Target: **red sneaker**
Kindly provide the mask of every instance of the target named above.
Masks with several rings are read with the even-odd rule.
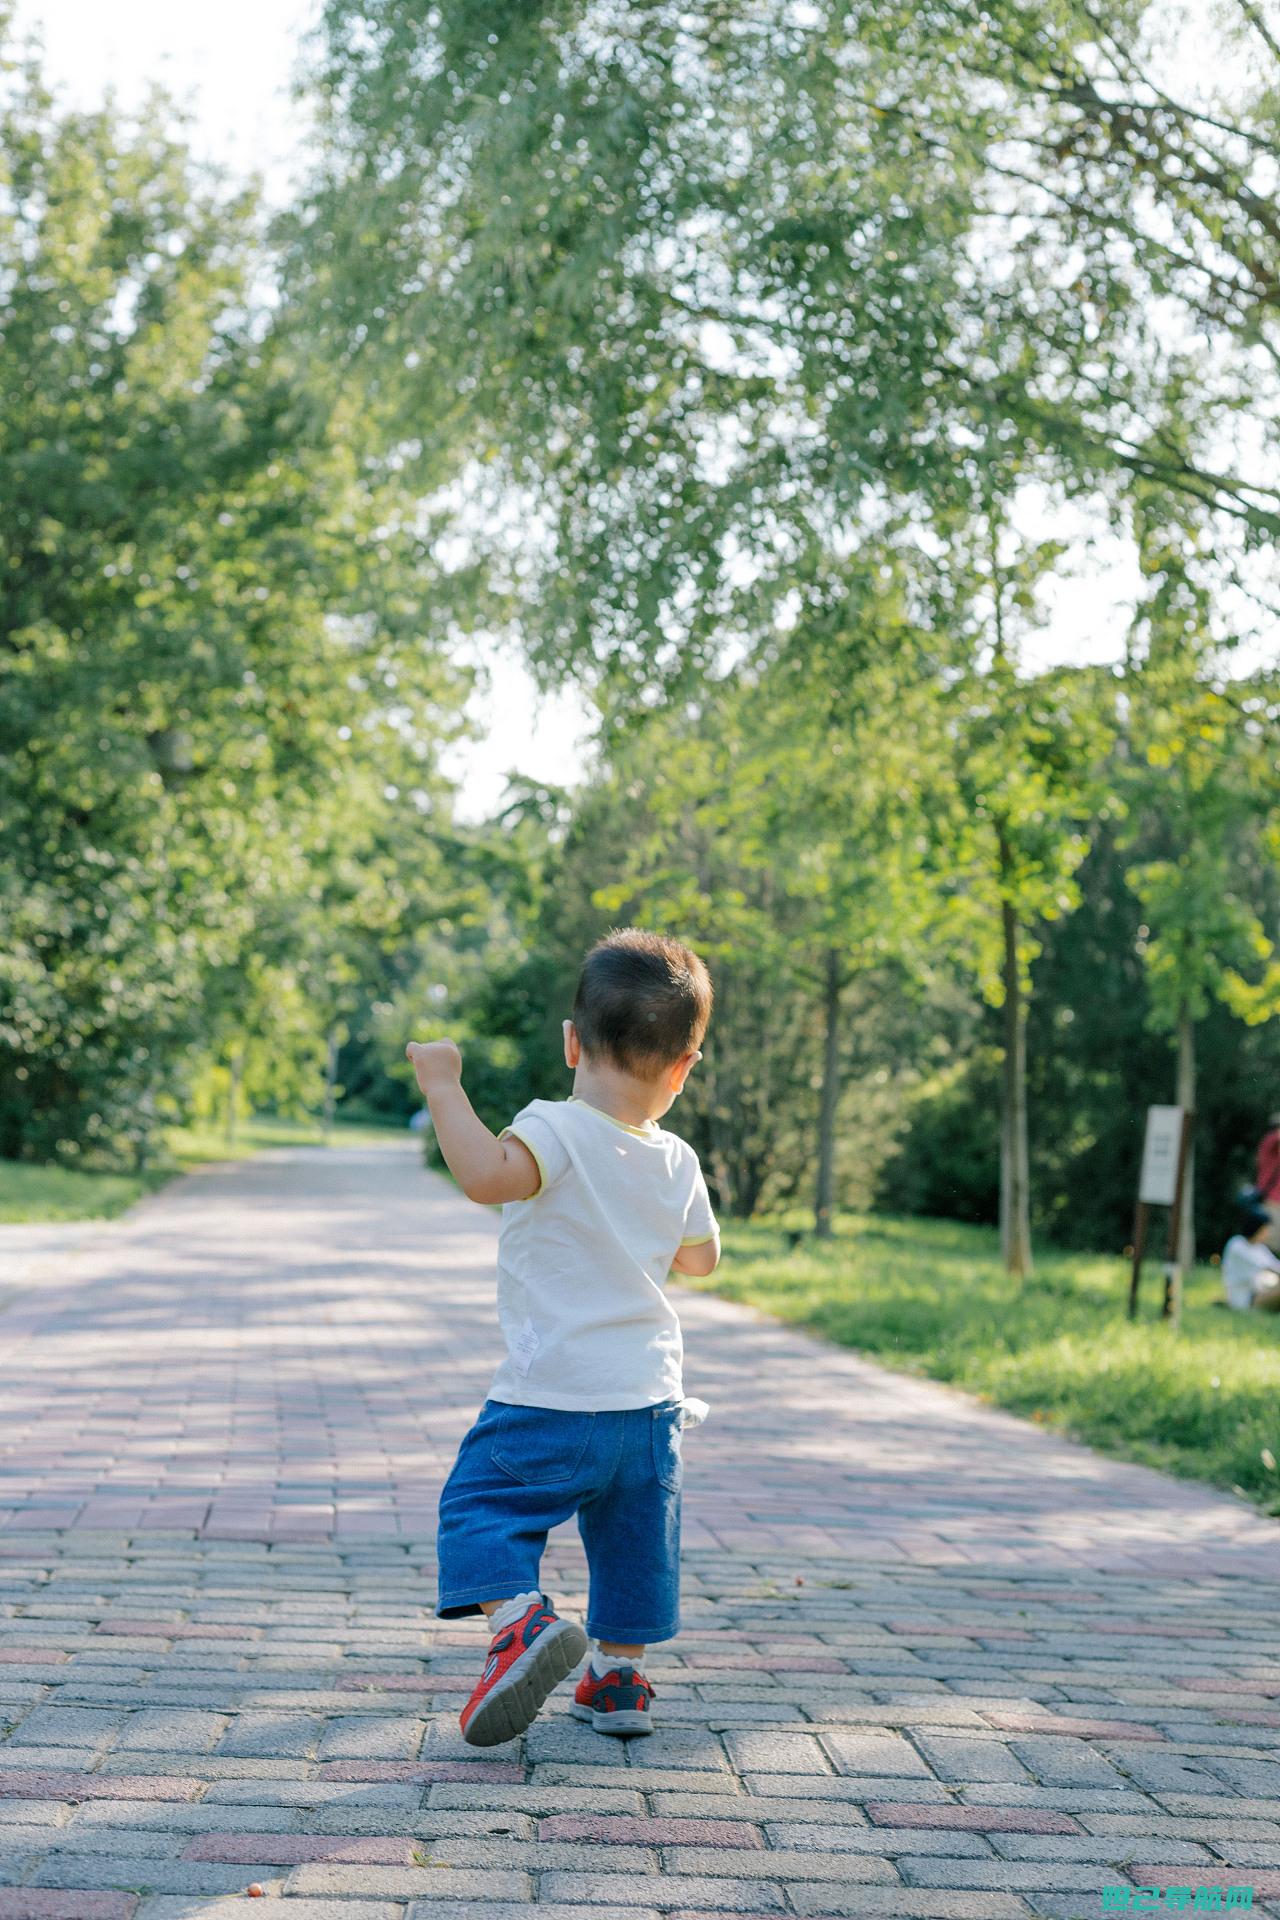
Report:
[[[530,1605],[520,1620],[493,1635],[482,1677],[459,1718],[464,1739],[473,1746],[488,1747],[516,1738],[528,1727],[555,1686],[572,1672],[590,1644],[580,1626],[557,1617],[545,1595]]]
[[[589,1665],[577,1687],[571,1711],[575,1717],[589,1721],[598,1732],[623,1737],[648,1734],[653,1730],[651,1705],[655,1690],[640,1671],[629,1665],[623,1664],[598,1677]]]

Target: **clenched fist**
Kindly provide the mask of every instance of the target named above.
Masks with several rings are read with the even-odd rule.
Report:
[[[423,1094],[429,1097],[433,1090],[460,1081],[462,1062],[460,1051],[452,1040],[445,1039],[428,1043],[410,1042],[406,1048],[406,1055],[414,1067],[418,1084]]]

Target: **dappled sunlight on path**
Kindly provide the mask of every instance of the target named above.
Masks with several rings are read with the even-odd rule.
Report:
[[[209,1538],[300,1539],[324,1534],[429,1540],[436,1496],[458,1437],[481,1401],[498,1352],[492,1269],[497,1219],[421,1168],[415,1142],[360,1149],[277,1150],[185,1179],[63,1257],[63,1284],[17,1295],[4,1319],[6,1366],[0,1393],[0,1534],[55,1528],[187,1527]],[[816,1554],[1007,1566],[1093,1564],[1103,1571],[1280,1571],[1280,1529],[1233,1498],[1109,1460],[933,1384],[894,1374],[709,1295],[681,1293],[689,1389],[712,1401],[711,1420],[688,1438],[687,1547],[752,1544]]]
[[[467,1204],[404,1145],[278,1152],[198,1173],[101,1229],[0,1308],[0,1920],[230,1920],[253,1883],[300,1920],[517,1920],[544,1909],[549,1920],[763,1920],[764,1915],[935,1920],[1093,1920],[1103,1888],[1203,1887],[1214,1911],[1247,1885],[1255,1912],[1280,1914],[1280,1611],[1273,1606],[1280,1530],[1231,1497],[1115,1463],[925,1381],[894,1375],[707,1294],[683,1294],[689,1390],[713,1403],[707,1425],[689,1433],[680,1637],[645,1654],[658,1723],[646,1741],[611,1741],[569,1717],[567,1681],[522,1738],[495,1749],[467,1748],[456,1727],[484,1639],[475,1622],[434,1619],[435,1499],[495,1362],[494,1215]],[[584,1609],[585,1564],[574,1530],[552,1535],[543,1579],[567,1614]]]

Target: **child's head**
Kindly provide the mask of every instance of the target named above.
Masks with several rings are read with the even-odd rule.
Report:
[[[1238,1227],[1241,1234],[1248,1240],[1258,1241],[1270,1230],[1271,1222],[1269,1214],[1258,1205],[1247,1203],[1240,1207]]]
[[[709,1022],[713,992],[705,965],[692,951],[674,939],[636,929],[615,930],[595,945],[586,956],[575,995],[569,1029],[587,1063],[608,1065],[640,1081],[658,1083],[670,1078],[672,1099],[696,1057]]]

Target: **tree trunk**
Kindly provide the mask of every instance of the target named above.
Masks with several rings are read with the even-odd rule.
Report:
[[[1000,1220],[1002,1258],[1007,1272],[1024,1279],[1032,1269],[1029,1206],[1029,1158],[1026,1089],[1026,1017],[1017,957],[1018,921],[1013,907],[1007,899],[1002,902],[1003,946],[1003,1062],[1002,1071]]]
[[[336,1082],[339,1047],[338,1035],[336,1029],[331,1029],[328,1034],[323,1122],[323,1135],[327,1141],[332,1130],[336,1100]]]
[[[1177,1034],[1177,1068],[1176,1101],[1192,1119],[1192,1131],[1189,1140],[1184,1174],[1177,1244],[1177,1259],[1184,1275],[1189,1274],[1194,1266],[1196,1254],[1195,1229],[1195,1186],[1194,1118],[1196,1103],[1196,1044],[1195,1024],[1185,1003],[1180,1010]]]
[[[227,1147],[234,1147],[236,1141],[240,1090],[243,1065],[243,1053],[238,1047],[232,1054],[229,1064],[230,1075],[227,1101],[225,1134]]]
[[[833,946],[826,954],[824,988],[824,1057],[819,1119],[818,1156],[815,1204],[815,1231],[818,1237],[829,1238],[833,1235],[833,1214],[835,1198],[835,1131],[839,1091],[839,1038],[841,983],[839,954]]]

